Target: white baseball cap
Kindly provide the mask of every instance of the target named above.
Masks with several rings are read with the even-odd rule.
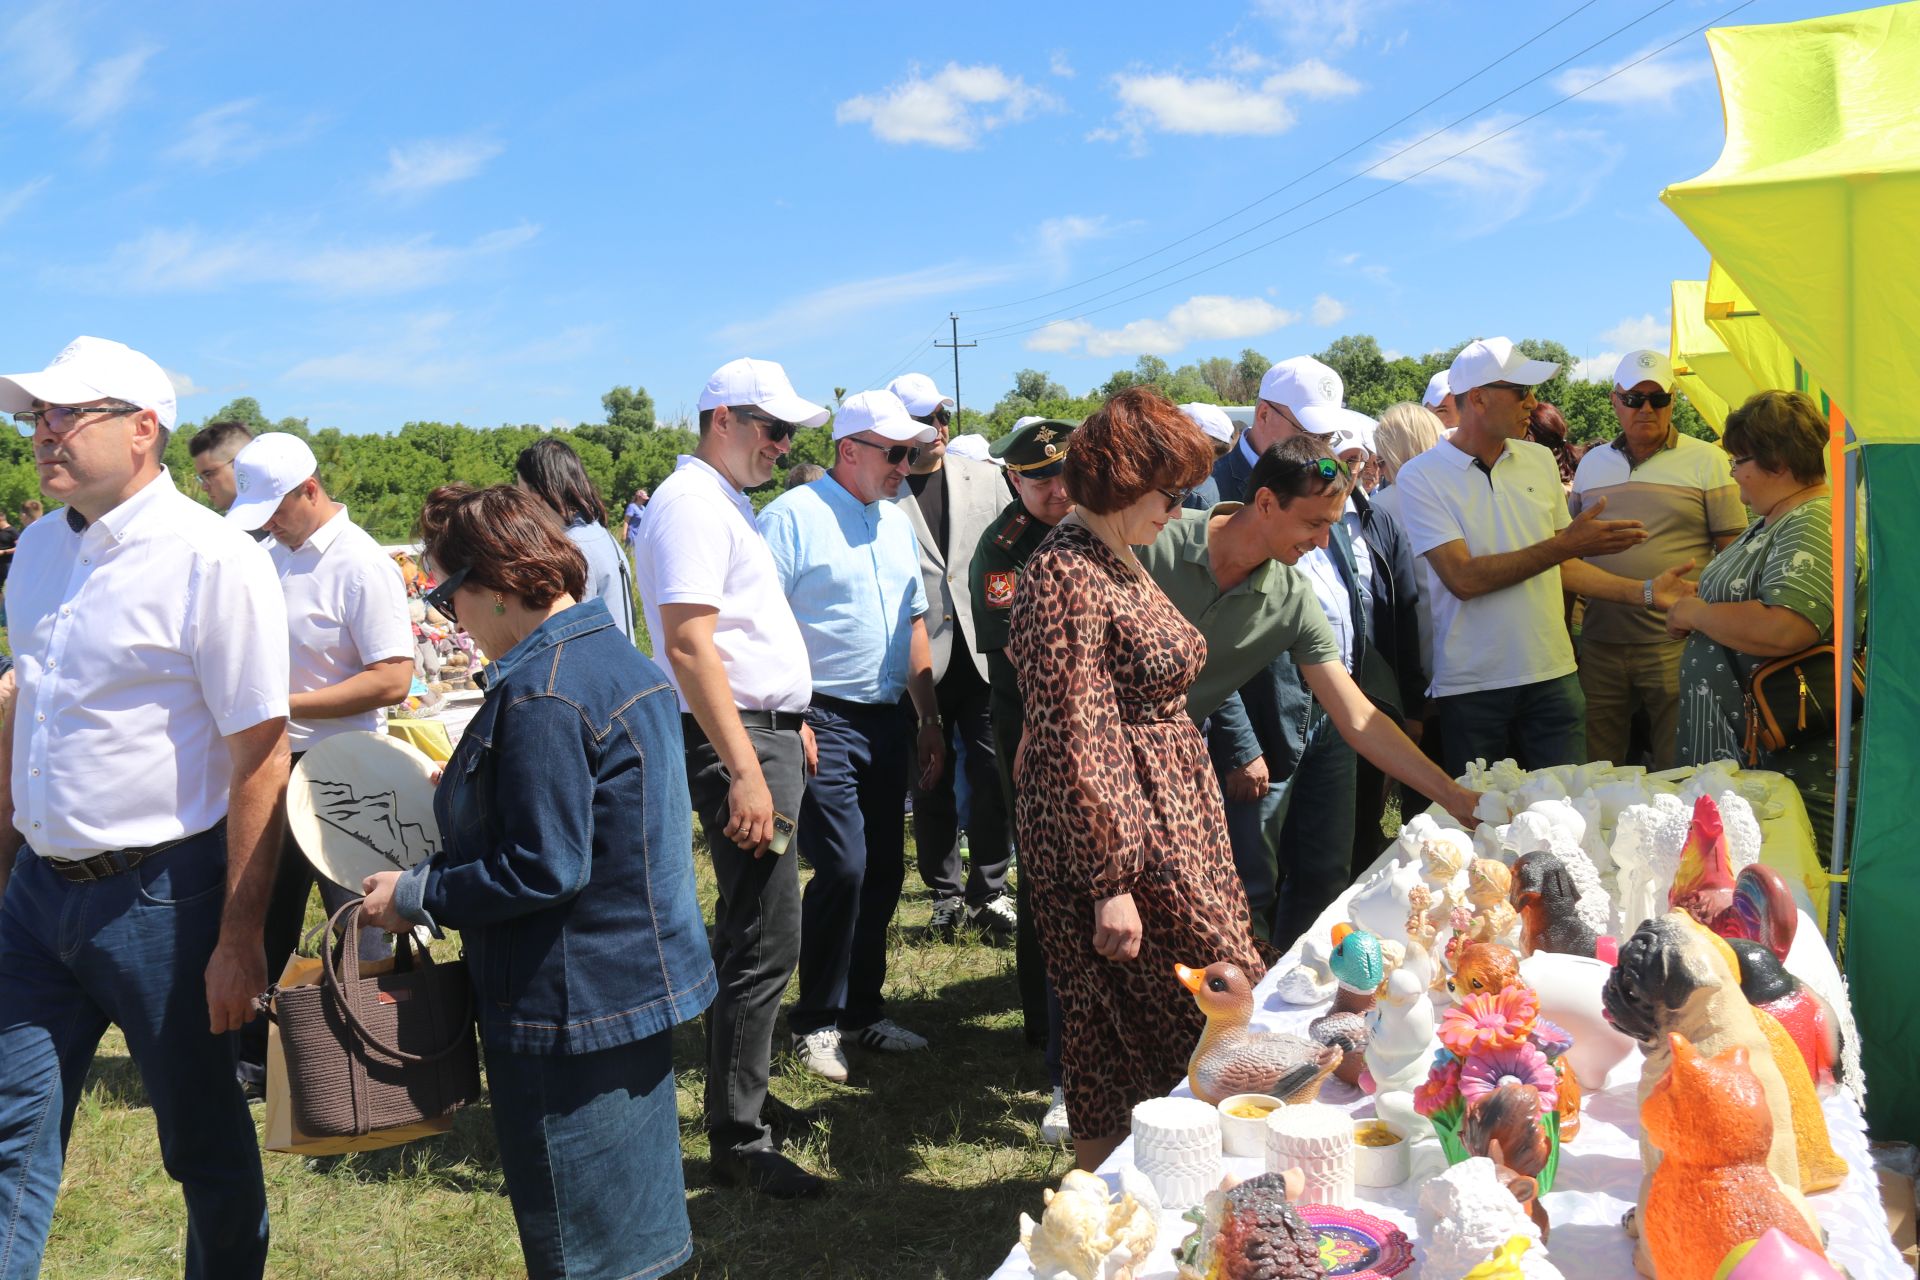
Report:
[[[878,390],[857,393],[846,397],[835,414],[832,438],[836,441],[862,432],[873,432],[885,439],[901,443],[926,442],[938,438],[938,429],[917,421],[908,413],[905,404],[891,391]]]
[[[1031,424],[1048,420],[1044,415],[1025,415],[1017,419],[1010,430],[1009,434],[1014,433]]]
[[[1335,457],[1358,446],[1369,454],[1376,454],[1376,425],[1373,420],[1356,412],[1351,414],[1354,420],[1336,429],[1328,445]]]
[[[1287,408],[1309,434],[1326,435],[1340,428],[1346,411],[1342,409],[1344,386],[1340,374],[1322,362],[1309,356],[1296,356],[1272,365],[1261,378],[1259,398]]]
[[[36,399],[48,405],[77,405],[103,399],[116,399],[154,412],[161,427],[171,431],[177,417],[174,386],[162,368],[149,357],[119,342],[83,335],[70,342],[43,371],[0,376],[0,412],[11,413],[28,410]]]
[[[950,439],[947,446],[947,452],[978,461],[998,464],[998,460],[992,458],[990,452],[990,443],[983,434],[975,432],[955,436]]]
[[[783,367],[777,362],[741,357],[724,364],[710,377],[697,402],[697,410],[704,411],[719,407],[748,406],[757,408],[782,421],[814,428],[825,423],[830,415],[828,409],[797,396]]]
[[[1664,392],[1671,392],[1675,384],[1675,375],[1668,356],[1655,350],[1642,349],[1627,353],[1621,360],[1614,375],[1614,385],[1623,390],[1632,388],[1641,382],[1654,381]]]
[[[1180,411],[1197,425],[1211,439],[1224,443],[1232,443],[1236,425],[1230,416],[1220,406],[1199,402],[1179,404]]]
[[[235,456],[232,466],[237,497],[233,505],[226,513],[227,520],[249,531],[260,529],[273,515],[284,497],[317,472],[317,459],[305,441],[289,433],[271,432],[255,437]]]
[[[900,399],[912,416],[921,417],[931,416],[943,404],[951,410],[956,406],[956,401],[940,392],[932,378],[924,373],[910,372],[894,379],[886,388]]]
[[[1437,409],[1452,392],[1449,381],[1449,370],[1444,369],[1435,373],[1429,382],[1421,403],[1429,409]]]
[[[1471,342],[1456,355],[1448,372],[1448,385],[1455,396],[1496,381],[1531,387],[1547,381],[1556,375],[1561,367],[1558,363],[1530,359],[1516,349],[1511,341],[1503,336]]]

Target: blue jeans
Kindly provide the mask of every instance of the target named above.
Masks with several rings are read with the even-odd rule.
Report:
[[[223,828],[190,839],[126,872],[92,883],[71,883],[23,848],[0,906],[0,1279],[38,1276],[76,1108],[89,1065],[109,1023],[121,1029],[152,1106],[165,1170],[182,1187],[189,1219],[183,1272],[189,1280],[261,1277],[267,1256],[267,1208],[255,1127],[235,1075],[235,1037],[210,1033],[203,973],[216,943],[224,901],[226,853]]]
[[[1586,762],[1586,702],[1577,674],[1570,674],[1555,680],[1435,698],[1441,718],[1446,769],[1458,779],[1470,761],[1483,758],[1489,765],[1511,756],[1526,771]]]
[[[850,1032],[870,1025],[884,1016],[881,992],[886,970],[886,936],[904,884],[904,798],[915,754],[910,721],[898,704],[864,705],[816,695],[807,717],[817,739],[818,769],[807,785],[796,834],[800,852],[814,872],[803,893],[798,998],[788,1013],[789,1030],[799,1035],[834,1024]]]
[[[1290,777],[1253,802],[1228,801],[1225,806],[1230,844],[1248,898],[1253,933],[1283,952],[1349,884],[1349,860],[1353,838],[1356,756],[1324,713],[1316,711],[1300,759]]]
[[[670,1030],[626,1044],[581,1055],[516,1053],[488,1046],[485,1051],[489,1090],[502,1167],[530,1280],[604,1280],[665,1275],[687,1261],[693,1251],[683,1181]]]

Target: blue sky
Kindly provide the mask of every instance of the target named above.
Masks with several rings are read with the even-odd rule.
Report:
[[[183,417],[200,418],[237,394],[321,426],[380,432],[410,420],[563,423],[600,418],[599,395],[614,383],[645,384],[666,417],[689,410],[711,368],[741,353],[782,360],[803,393],[824,399],[917,367],[950,384],[946,313],[961,312],[963,399],[984,408],[1023,366],[1042,368],[1078,393],[1149,351],[1177,364],[1252,346],[1277,359],[1364,331],[1392,351],[1421,352],[1478,334],[1554,337],[1591,359],[1666,340],[1669,281],[1705,273],[1705,253],[1656,199],[1659,188],[1709,168],[1723,141],[1716,87],[1700,34],[1528,121],[1555,100],[1719,17],[1736,1],[1611,0],[1528,3],[1284,0],[1239,4],[247,6],[188,2],[164,5],[50,4],[1,9],[0,266],[14,296],[0,323],[0,366],[35,369],[82,331],[132,342],[176,375]],[[1852,6],[1752,0],[1728,22],[1777,23]],[[1534,36],[1533,43],[1430,106],[1428,101]]]

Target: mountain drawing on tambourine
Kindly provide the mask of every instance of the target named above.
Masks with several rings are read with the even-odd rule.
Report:
[[[403,821],[397,813],[397,794],[390,790],[361,796],[347,783],[311,780],[315,816],[326,825],[340,831],[369,848],[394,867],[403,871],[415,863],[438,853],[438,825]],[[417,859],[407,856],[415,850],[421,850]]]

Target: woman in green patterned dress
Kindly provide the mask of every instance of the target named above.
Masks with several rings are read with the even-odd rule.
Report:
[[[1731,456],[1732,474],[1755,518],[1744,534],[1714,558],[1700,576],[1697,596],[1678,600],[1667,616],[1670,634],[1687,639],[1681,661],[1677,763],[1699,764],[1716,759],[1744,760],[1746,678],[1759,664],[1834,640],[1836,612],[1831,549],[1831,500],[1826,473],[1827,428],[1811,398],[1797,392],[1768,391],[1757,394],[1728,416],[1721,443]],[[1830,844],[1834,817],[1835,743],[1816,733],[1777,752],[1760,752],[1759,767],[1787,775],[1802,793],[1820,850]],[[1863,585],[1855,599],[1865,602]]]

